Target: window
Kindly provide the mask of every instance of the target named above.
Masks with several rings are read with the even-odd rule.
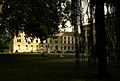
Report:
[[[18,45],[18,50],[20,50],[20,45]]]
[[[74,48],[74,46],[72,46],[72,51]]]
[[[50,43],[52,43],[52,40],[50,40]]]
[[[61,49],[62,51],[62,46]]]
[[[72,36],[72,41],[74,39]]]
[[[56,36],[54,37],[52,38],[54,39],[58,39],[58,37]]]
[[[36,43],[38,43],[38,40],[36,40]]]
[[[68,46],[68,50],[70,50],[70,46]]]
[[[40,46],[43,47],[43,45]]]
[[[58,50],[58,46],[56,44],[55,49]]]
[[[21,39],[17,39],[17,42],[21,42]]]
[[[66,41],[63,42],[66,43]]]
[[[33,50],[33,45],[31,45],[31,49]]]
[[[68,40],[70,40],[70,37],[68,37]]]
[[[26,45],[26,50],[28,50],[28,45]]]
[[[46,45],[46,48],[48,48],[48,45]]]
[[[73,44],[74,44],[73,40],[72,43]]]
[[[66,37],[63,38],[66,39]]]
[[[64,46],[64,50],[66,50],[66,46]]]
[[[26,36],[23,37],[26,39]]]
[[[31,39],[31,42],[35,41],[33,40],[35,39]]]
[[[58,43],[57,39],[55,42],[56,43]]]
[[[33,45],[30,46],[33,47]]]
[[[62,41],[61,42],[62,44]]]
[[[70,44],[70,41],[68,41],[68,44]]]

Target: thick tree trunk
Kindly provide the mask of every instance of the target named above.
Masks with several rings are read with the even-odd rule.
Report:
[[[117,46],[116,44],[117,48],[117,63],[119,66],[120,62],[120,49],[119,51],[120,47],[120,35],[119,37],[120,33],[120,27],[119,29],[120,25],[120,18],[119,20],[120,16],[120,1],[119,0],[115,0],[115,9],[116,23],[116,34],[117,38],[116,36],[117,44],[116,42]]]
[[[106,46],[106,37],[105,28],[105,24],[104,9],[104,0],[97,0],[96,3],[96,50],[98,61],[98,74],[102,76],[105,76],[108,72],[107,61]]]
[[[120,62],[120,35],[119,37],[120,33],[120,18],[119,20],[120,16],[120,0],[115,0],[115,12],[116,16],[115,14],[116,18],[116,31],[117,33],[116,34],[117,38],[116,36],[117,44],[116,42],[117,46],[116,44],[117,49],[117,53],[116,51],[117,55],[117,63],[119,66]]]
[[[71,0],[72,5],[71,3],[72,9],[72,24],[74,27],[75,43],[75,69],[77,73],[79,71],[80,59],[79,55],[78,51],[79,53],[78,46],[78,26],[77,22],[78,10],[78,3],[77,5],[78,0]]]

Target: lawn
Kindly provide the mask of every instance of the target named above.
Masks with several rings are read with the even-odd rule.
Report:
[[[76,72],[75,68],[75,64],[74,57],[73,55],[65,55],[64,57],[60,58],[55,55],[49,55],[46,57],[42,57],[38,54],[0,54],[0,81],[119,81],[119,74],[120,70],[116,65],[110,64],[109,63],[109,68],[111,76],[107,79],[105,79],[97,77],[96,73],[97,71],[97,64],[93,63],[92,64],[92,68],[93,69],[89,70],[87,62],[80,62],[80,66],[78,70]]]

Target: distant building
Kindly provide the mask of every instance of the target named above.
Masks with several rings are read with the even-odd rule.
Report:
[[[15,36],[12,40],[10,44],[10,50],[13,52],[38,52],[45,49],[46,50],[50,53],[55,52],[53,53],[58,52],[75,52],[75,42],[74,33],[72,32],[63,32],[57,33],[54,37],[48,38],[42,42],[44,43],[42,45],[40,39],[36,38],[28,37],[26,37],[25,33],[21,31],[22,32],[19,32],[18,36]]]
[[[63,52],[61,53],[70,52],[75,52],[75,42],[74,33],[72,32],[61,32],[57,34],[56,35],[56,36],[52,38],[49,38],[42,43],[44,44],[39,44],[40,49],[41,48],[45,48],[49,50],[47,51],[51,53],[54,52],[52,53],[59,52]]]
[[[10,51],[15,52],[34,52],[38,49],[40,48],[38,46],[40,42],[40,39],[30,37],[26,37],[25,33],[21,31],[22,32],[19,32],[18,36],[14,36],[14,37],[11,42],[10,45]]]
[[[49,54],[50,53],[63,52],[61,53],[70,52],[75,52],[75,39],[74,32],[67,32],[63,31],[59,33],[55,34],[55,36],[50,38],[48,38],[42,42],[44,43],[42,44],[39,38],[27,37],[26,37],[25,33],[21,31],[20,33],[19,31],[19,35],[14,37],[11,42],[10,45],[10,50],[13,52],[40,52],[42,50],[47,50]],[[85,36],[85,40],[83,42],[82,39],[79,34],[78,41],[78,45],[79,49],[78,47],[79,50],[84,47],[85,52],[87,52],[88,47],[89,33],[90,29],[89,25],[85,25],[83,28]],[[95,45],[96,40],[95,42],[96,39],[95,34],[96,36],[95,27],[94,25],[93,30],[93,42]]]

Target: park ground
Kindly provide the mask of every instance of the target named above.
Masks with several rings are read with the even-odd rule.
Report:
[[[64,55],[64,57],[58,57],[58,55],[47,55],[47,57],[41,57],[41,55],[37,54],[0,54],[0,81],[119,81],[120,79],[120,69],[116,64],[112,63],[113,64],[109,63],[108,62],[108,66],[110,75],[106,78],[102,78],[97,76],[97,63],[92,62],[91,65],[91,70],[88,66],[88,64],[87,60],[81,60],[81,61],[78,68],[76,70],[75,59],[74,55]]]

